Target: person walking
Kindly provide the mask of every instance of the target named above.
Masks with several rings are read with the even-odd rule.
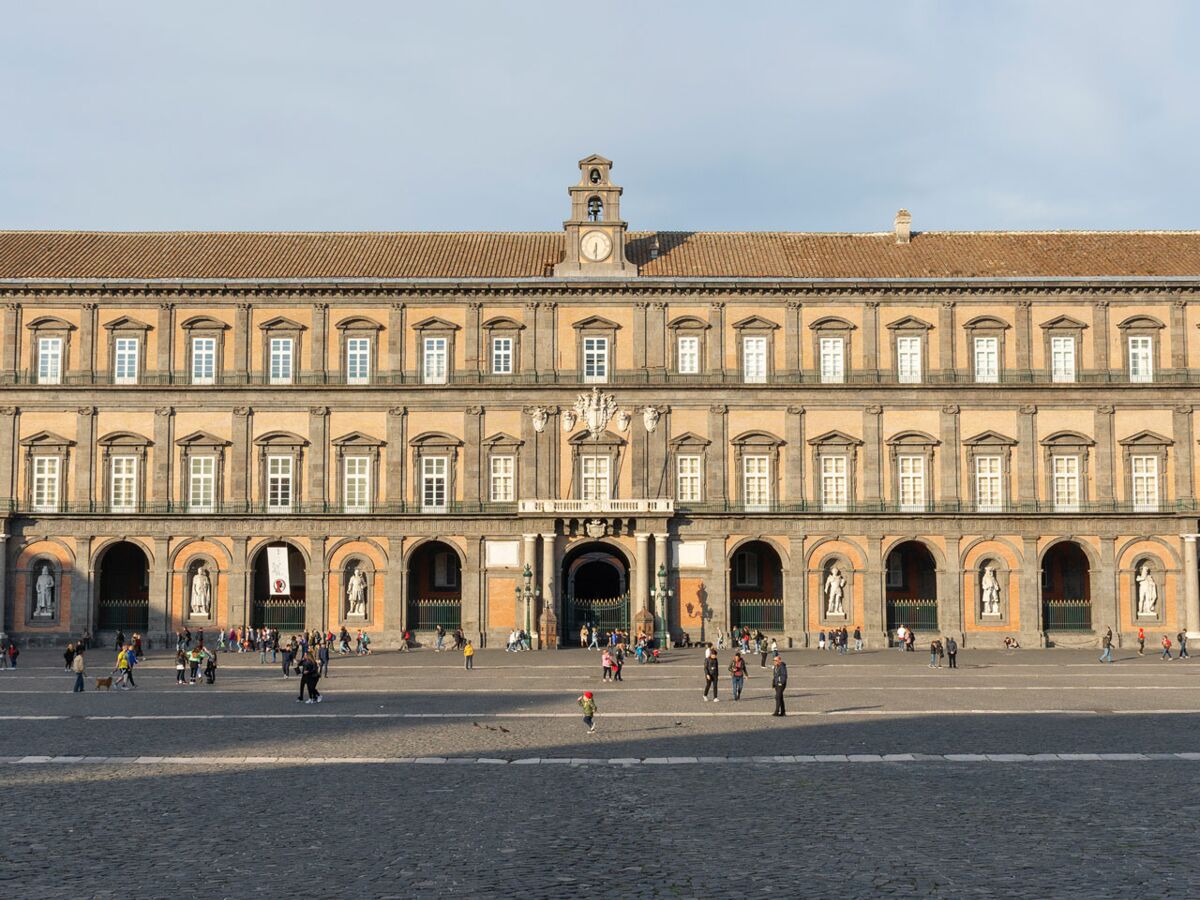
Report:
[[[1112,653],[1113,645],[1113,641],[1111,627],[1106,632],[1102,639],[1102,643],[1103,653],[1099,660],[1102,663],[1113,663],[1113,657]]]
[[[624,646],[619,643],[616,650],[612,655],[612,662],[611,666],[613,675],[613,682],[623,682],[622,672],[625,655]]]
[[[704,664],[705,687],[703,696],[706,703],[709,700],[708,693],[710,686],[712,690],[714,702],[719,702],[718,690],[719,670],[718,656],[715,648],[706,658]]]
[[[734,702],[739,701],[743,688],[745,678],[748,677],[747,668],[740,651],[736,651],[729,666],[729,670],[731,677],[731,688]]]
[[[207,650],[205,656],[204,676],[205,682],[210,685],[215,684],[216,671],[218,663],[216,653]]]
[[[591,691],[586,691],[576,700],[583,710],[583,720],[588,729],[588,734],[595,733],[594,719],[598,708]]]
[[[765,639],[759,641],[760,667],[763,668],[767,668],[767,663],[769,651],[769,647]]]
[[[957,669],[957,661],[958,647],[957,643],[953,637],[947,637],[945,644],[945,648],[948,661],[948,667],[951,669]]]
[[[1173,659],[1171,652],[1172,642],[1168,635],[1164,634],[1161,639],[1162,653],[1162,659],[1169,660]]]
[[[593,626],[589,628],[589,641],[587,649],[594,649],[599,650],[599,637],[600,633],[598,628]]]
[[[861,629],[857,624],[853,632],[854,644],[855,644],[854,649],[856,653],[862,651],[863,646]]]
[[[123,649],[119,649],[115,669],[118,674],[116,686],[123,690],[128,690],[127,682],[129,681],[130,669],[130,665],[127,652]]]
[[[73,693],[84,692],[85,662],[83,650],[78,648],[72,659],[71,668],[75,675],[75,680],[73,689]]]
[[[475,653],[475,650],[471,641],[468,638],[465,642],[463,649],[464,662],[466,670],[473,670],[473,661]]]
[[[608,681],[611,677],[611,673],[612,659],[609,651],[607,648],[603,650],[601,658],[602,670],[602,681]]]
[[[772,687],[775,693],[775,710],[772,715],[781,717],[786,715],[784,696],[788,678],[787,668],[780,655],[776,654],[773,661]]]
[[[826,640],[826,635],[824,630],[820,630],[818,638],[818,650],[825,650]]]
[[[1143,627],[1139,627],[1137,636],[1138,646],[1138,656],[1144,656],[1145,644],[1145,633]]]
[[[295,651],[290,643],[282,647],[282,667],[283,677],[289,678],[292,665],[295,658]]]
[[[1187,651],[1187,634],[1184,630],[1178,633],[1177,638],[1179,648],[1178,659],[1191,659]]]
[[[330,658],[328,642],[322,642],[319,647],[317,657],[321,676],[328,677],[329,673],[329,660]]]
[[[177,685],[187,685],[186,674],[187,660],[185,652],[181,648],[177,650],[175,661],[176,681]]]
[[[938,667],[939,643],[937,639],[933,639],[930,644],[930,659],[928,667],[933,668]]]

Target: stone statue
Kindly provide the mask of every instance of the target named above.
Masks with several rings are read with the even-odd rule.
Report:
[[[33,615],[39,617],[54,617],[54,594],[55,582],[49,565],[44,563],[35,584],[35,593],[36,599]]]
[[[643,410],[643,419],[645,430],[649,433],[653,433],[656,429],[660,416],[659,410],[653,406],[646,406]]]
[[[348,605],[348,615],[365,617],[367,613],[366,604],[367,580],[361,568],[357,566],[348,583],[347,591]]]
[[[191,585],[190,616],[197,618],[206,618],[210,617],[211,601],[211,587],[206,566],[202,563],[193,575]]]
[[[846,580],[837,566],[832,566],[825,581],[824,589],[827,599],[826,616],[845,616],[843,599]]]
[[[1158,589],[1150,568],[1149,564],[1143,563],[1140,567],[1136,576],[1137,590],[1137,616],[1147,616],[1152,617],[1157,615]]]
[[[996,574],[996,567],[992,565],[985,565],[981,581],[982,595],[982,615],[987,616],[1001,616],[1000,605],[1000,586]]]

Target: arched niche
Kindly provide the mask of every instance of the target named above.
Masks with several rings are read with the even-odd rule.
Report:
[[[1142,627],[1158,626],[1165,624],[1165,605],[1169,573],[1161,556],[1154,552],[1143,549],[1132,555],[1132,565],[1119,573],[1133,624]]]
[[[823,626],[839,626],[856,624],[855,606],[857,583],[855,566],[849,555],[839,552],[830,552],[821,556],[819,564],[815,567],[814,592],[812,596],[816,599],[819,623]],[[842,593],[840,607],[836,605],[831,607],[831,592],[836,587],[840,587]]]
[[[376,587],[376,566],[369,555],[359,552],[351,552],[342,559],[337,568],[338,606],[338,622],[348,627],[367,627],[375,622],[374,607],[377,594]],[[358,600],[352,599],[352,588],[361,573],[361,581],[357,584]]]
[[[31,557],[26,565],[17,571],[18,579],[26,585],[24,604],[26,625],[35,627],[56,626],[62,621],[63,573],[61,563],[54,555],[42,552]],[[43,581],[48,576],[49,582]]]
[[[985,626],[1008,627],[1011,623],[1012,597],[1014,582],[1010,565],[1003,554],[985,551],[978,555],[969,573],[971,590],[969,596],[976,625]],[[994,596],[987,589],[994,579]]]
[[[186,555],[185,563],[179,570],[182,574],[179,596],[181,617],[189,627],[216,624],[219,618],[218,607],[220,568],[216,560],[210,553],[194,552]]]

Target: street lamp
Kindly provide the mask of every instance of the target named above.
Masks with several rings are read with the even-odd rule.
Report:
[[[532,649],[532,611],[535,601],[540,595],[540,590],[532,588],[533,573],[531,567],[527,562],[522,573],[523,585],[518,584],[515,591],[518,604],[524,603],[525,615],[525,626],[524,631]]]
[[[668,575],[665,564],[660,564],[657,574],[658,585],[655,597],[655,603],[661,625],[661,637],[660,648],[664,651],[669,647],[670,641],[669,629],[668,604],[673,592],[667,588],[667,579]]]

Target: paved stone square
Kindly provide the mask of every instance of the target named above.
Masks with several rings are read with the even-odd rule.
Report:
[[[10,813],[0,828],[0,882],[6,896],[288,896],[314,881],[333,896],[529,895],[762,896],[769,894],[941,896],[1186,896],[1200,887],[1193,863],[1200,768],[1200,674],[1192,664],[1119,653],[1115,665],[1100,665],[1091,651],[969,652],[957,671],[929,669],[927,654],[790,652],[789,718],[773,719],[768,673],[753,658],[746,695],[733,704],[724,678],[720,704],[701,700],[700,651],[675,651],[662,665],[627,664],[623,684],[603,684],[595,652],[480,653],[471,673],[456,655],[421,652],[334,659],[320,706],[295,703],[298,681],[251,655],[223,655],[216,686],[176,686],[169,658],[154,655],[138,669],[135,691],[73,694],[57,653],[29,650],[16,671],[0,672],[0,775]],[[601,706],[597,735],[586,735],[574,698],[593,689]],[[105,673],[111,653],[90,653],[89,676]]]

